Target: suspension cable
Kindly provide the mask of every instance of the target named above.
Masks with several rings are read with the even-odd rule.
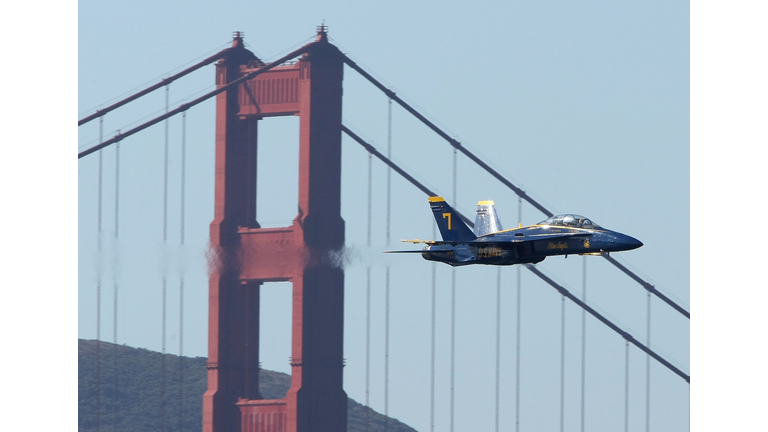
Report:
[[[649,432],[650,416],[650,355],[646,355],[646,432]],[[651,345],[651,294],[649,291],[647,294],[647,342],[650,347]]]
[[[359,66],[347,56],[342,54],[344,57],[344,62],[359,73],[370,82],[386,94],[390,99],[394,100],[406,110],[439,135],[451,144],[454,148],[459,150],[512,190],[517,194],[549,217],[554,215],[529,196],[521,189],[513,184],[465,148],[455,139],[450,136],[400,98],[391,90],[386,87]]]
[[[180,432],[183,432],[183,397],[184,375],[183,365],[184,317],[184,274],[186,267],[182,262],[182,268],[180,272],[179,299],[179,409],[179,424],[178,428]],[[180,221],[180,247],[183,253],[185,238],[184,234],[185,228],[185,203],[186,151],[186,111],[182,115],[181,159],[181,187],[180,196],[181,200]]]
[[[657,290],[653,285],[647,282],[632,272],[626,267],[608,254],[601,256],[623,272],[628,275],[646,289],[650,293],[652,293],[690,320],[690,313],[665,295]]]
[[[564,405],[565,401],[564,397],[565,383],[565,299],[566,301],[564,294],[561,299],[561,357],[560,380],[560,388],[561,392],[560,399],[560,432],[563,432],[564,428]]]
[[[386,87],[364,70],[346,55],[344,55],[344,62],[360,74],[389,97],[400,105],[415,117],[448,142],[455,150],[457,149],[503,184],[516,193],[520,197],[524,199],[548,217],[553,216],[552,212],[536,201],[520,188],[515,185],[463,146],[458,140],[454,139],[399,97],[391,90]],[[683,315],[690,319],[690,313],[662,294],[652,285],[641,278],[633,272],[607,255],[602,256],[646,289],[653,293]]]
[[[501,318],[501,267],[497,267],[497,281],[496,304],[496,375],[495,398],[495,431],[499,432],[499,416],[500,380],[500,340]]]
[[[629,428],[628,429],[629,403],[629,341],[625,341],[625,395],[625,411],[624,415],[625,425],[624,432],[628,432]]]
[[[690,376],[686,374],[679,369],[639,342],[626,332],[622,330],[605,318],[583,302],[572,295],[563,287],[558,284],[538,270],[535,266],[530,265],[526,265],[527,269],[559,291],[564,292],[566,296],[606,325],[650,355],[660,363],[690,383]],[[367,143],[347,128],[342,125],[342,130],[364,147],[409,181],[415,186],[424,192],[429,196],[436,196],[436,194],[417,181],[412,177],[379,152],[371,145]],[[456,210],[456,214],[472,229],[475,223]]]
[[[388,247],[390,245],[391,235],[390,229],[391,225],[391,168],[387,168],[387,209],[386,218],[387,216],[386,225],[386,242]],[[392,128],[392,100],[391,97],[388,101],[388,115],[387,138],[387,158],[392,159],[392,138],[391,134]]]
[[[119,231],[119,178],[120,156],[120,146],[117,142],[115,149],[115,207],[114,224],[115,228],[114,243],[114,248],[113,275],[114,279],[113,308],[113,368],[113,395],[112,418],[113,431],[116,430],[117,418],[116,410],[117,406],[118,360],[117,362],[118,352],[118,342],[117,338],[118,332],[118,306],[119,276],[119,251],[118,247]]]
[[[78,153],[78,159],[86,156],[92,153],[117,142],[179,113],[183,112],[196,105],[210,98],[235,87],[261,74],[266,72],[295,57],[311,50],[314,43],[311,43],[296,50],[267,65],[245,75],[229,83],[207,93],[164,114],[133,128],[122,134],[119,132],[112,138]]]
[[[454,432],[454,419],[455,397],[455,311],[456,289],[456,269],[452,266],[451,273],[451,335],[450,388],[450,432]],[[457,154],[455,148],[453,154],[453,205],[457,206]]]
[[[455,319],[455,302],[456,294],[455,285],[456,275],[455,268],[451,268],[451,341],[450,364],[450,431],[454,432],[454,418],[455,396]]]
[[[520,420],[520,367],[520,353],[521,331],[521,267],[517,265],[517,298],[516,305],[517,309],[516,314],[516,363],[516,376],[515,380],[516,384],[515,403],[515,418],[516,432],[519,432]],[[522,198],[518,196],[518,219],[519,225],[522,225]]]
[[[103,109],[98,110],[93,114],[86,117],[78,121],[78,127],[96,118],[101,118],[109,112],[158,89],[169,84],[175,80],[184,76],[225,56],[231,48],[227,48],[178,73],[166,78],[155,84],[115,103]]]
[[[581,411],[580,420],[581,432],[584,432],[585,428],[585,372],[586,350],[586,312],[583,308],[581,312],[582,318],[582,335],[581,368]],[[586,305],[587,283],[586,275],[587,267],[587,256],[582,256],[583,266],[582,289],[582,300]]]
[[[385,292],[385,372],[384,399],[385,431],[388,431],[389,427],[388,405],[389,397],[388,391],[389,377],[389,347],[390,325],[390,277],[389,266],[386,266],[385,271],[385,285],[386,283]]]
[[[369,432],[370,422],[370,345],[371,323],[371,267],[369,264],[366,269],[366,341],[365,350],[366,354],[365,367],[365,404],[366,408],[365,423],[365,431]],[[366,244],[369,249],[371,247],[372,217],[372,155],[368,152],[368,186],[367,193],[368,197],[367,204],[367,240]]]
[[[432,261],[432,290],[431,305],[432,309],[431,320],[431,367],[430,390],[430,432],[434,432],[435,406],[435,374],[436,344],[436,263]],[[436,238],[436,224],[432,224],[433,233],[432,238]]]
[[[163,198],[164,202],[163,215],[163,242],[167,243],[167,230],[168,208],[167,202],[168,200],[168,170],[169,148],[169,129],[168,118],[164,122],[164,157]],[[169,107],[169,88],[168,84],[165,88],[165,113],[168,113]]]
[[[162,353],[161,362],[161,431],[165,432],[167,423],[166,414],[166,330],[167,294],[167,271],[165,263],[165,257],[163,257],[162,280],[162,336],[161,349]],[[167,224],[168,202],[168,121],[166,118],[165,123],[164,156],[163,198],[163,246],[162,253],[166,255],[167,249]],[[169,86],[166,84],[165,101],[165,112],[168,113],[169,105]]]
[[[390,269],[388,264],[385,268],[385,281],[386,285],[385,290],[385,383],[384,394],[385,398],[384,402],[385,406],[384,413],[386,418],[385,423],[385,431],[389,431],[389,420],[388,411],[389,395],[388,391],[389,383],[389,347],[390,325]],[[387,169],[387,184],[386,243],[388,247],[391,242],[390,232],[391,216],[391,169]],[[391,134],[392,112],[391,98],[388,101],[388,124],[387,147],[387,157],[391,160]]]
[[[660,356],[648,347],[639,342],[631,335],[617,326],[588,305],[580,300],[562,286],[558,284],[553,280],[540,271],[537,267],[531,264],[525,264],[527,269],[538,276],[554,288],[602,322],[625,339],[653,357],[657,361],[682,378],[690,384],[690,376],[682,371]]]
[[[101,390],[100,369],[100,334],[101,312],[101,290],[102,268],[102,198],[103,176],[103,155],[99,151],[98,168],[98,201],[97,242],[97,253],[98,259],[97,263],[96,308],[96,375],[97,387],[96,410],[96,430],[100,432],[100,394]],[[100,119],[99,130],[99,141],[102,142],[103,119]]]

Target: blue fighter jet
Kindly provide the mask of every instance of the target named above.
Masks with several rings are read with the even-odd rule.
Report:
[[[443,241],[417,240],[401,240],[402,242],[421,243],[427,245],[421,250],[399,251],[388,251],[384,253],[420,253],[424,259],[441,262],[454,266],[475,264],[498,265],[509,265],[541,262],[549,256],[577,254],[582,255],[598,255],[641,248],[642,243],[633,237],[603,228],[583,216],[572,214],[556,215],[534,225],[503,230],[496,213],[493,201],[479,201],[477,210],[474,232],[464,223],[454,209],[448,205],[442,197],[429,197],[429,203],[442,236]]]

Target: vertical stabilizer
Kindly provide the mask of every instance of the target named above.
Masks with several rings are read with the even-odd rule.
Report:
[[[467,225],[462,221],[460,217],[445,201],[442,197],[429,197],[429,202],[441,234],[444,241],[451,242],[459,242],[474,241],[476,237]]]
[[[496,213],[494,202],[490,199],[485,201],[479,201],[477,206],[475,223],[474,228],[474,234],[477,236],[488,234],[500,231],[503,229]]]

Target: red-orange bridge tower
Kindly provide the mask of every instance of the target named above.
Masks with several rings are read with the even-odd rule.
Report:
[[[335,258],[344,245],[344,223],[340,214],[343,54],[327,41],[326,29],[321,27],[317,39],[297,62],[273,68],[216,97],[215,217],[210,228],[210,241],[216,257],[209,280],[209,322],[208,389],[203,398],[203,432],[246,431],[294,432],[309,431],[347,431],[347,397],[343,389],[343,325],[344,275]],[[261,229],[256,219],[258,126],[260,121],[287,114],[300,116],[298,214],[290,227]],[[292,281],[292,327],[291,386],[284,399],[263,400],[259,393],[259,301],[261,284],[274,281]],[[222,87],[265,65],[243,46],[242,38],[237,34],[228,56],[217,63],[216,75],[217,87]]]

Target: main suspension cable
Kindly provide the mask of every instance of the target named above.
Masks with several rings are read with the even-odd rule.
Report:
[[[247,81],[278,66],[283,63],[301,54],[308,52],[314,44],[314,43],[302,47],[288,54],[273,62],[243,76],[229,83],[207,93],[164,114],[131,129],[124,133],[119,132],[112,138],[78,153],[78,159],[86,156],[92,153],[117,142],[151,126],[187,110],[192,107],[208,99],[221,93],[237,87]]]
[[[682,371],[636,340],[626,332],[622,330],[598,313],[584,302],[576,298],[561,286],[545,275],[534,266],[530,265],[526,265],[527,269],[559,291],[566,292],[566,296],[606,325],[650,355],[660,363],[690,383],[690,376]],[[346,127],[342,125],[342,131],[351,137],[374,155],[380,159],[419,189],[429,196],[436,196],[436,194],[415,179],[385,156],[380,153],[371,145],[363,140],[353,132]],[[470,228],[474,228],[474,222],[469,219],[464,215],[456,211],[457,216],[461,218]]]
[[[178,73],[166,78],[155,84],[113,104],[105,108],[97,110],[94,114],[85,117],[78,121],[78,127],[96,118],[101,118],[109,112],[158,89],[169,84],[175,80],[184,76],[200,68],[216,61],[226,55],[230,48],[227,48]]]
[[[594,309],[576,297],[566,289],[547,276],[535,266],[531,264],[525,264],[526,268],[530,271],[535,274],[579,306],[584,309],[600,321],[616,332],[626,340],[630,342],[651,356],[660,363],[689,383],[690,383],[690,376],[650,349],[650,347],[644,345],[627,332],[617,326],[599,313]]]
[[[456,150],[457,149],[495,178],[528,202],[548,217],[554,214],[527,194],[527,193],[507,179],[470,151],[457,140],[449,135],[399,97],[391,90],[385,86],[364,70],[351,59],[344,54],[344,62],[387,95],[391,99],[395,101],[415,117],[444,139]],[[646,289],[653,293],[683,315],[690,319],[690,313],[661,293],[651,284],[643,280],[636,274],[606,254],[602,256]]]

